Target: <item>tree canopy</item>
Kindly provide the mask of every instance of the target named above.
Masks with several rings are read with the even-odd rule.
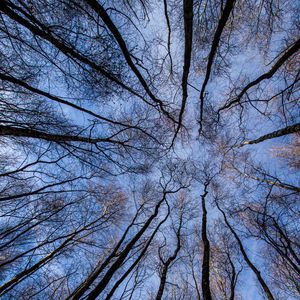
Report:
[[[291,0],[220,0],[2,0],[0,6],[0,299],[129,299],[166,299],[231,300],[246,299],[291,300],[300,298],[300,179],[300,117],[299,113],[300,45],[300,4]]]

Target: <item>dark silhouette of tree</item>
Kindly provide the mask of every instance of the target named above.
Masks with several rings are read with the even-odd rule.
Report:
[[[253,298],[282,299],[295,299],[299,297],[299,146],[299,5],[296,1],[250,0],[245,1],[141,0],[1,0],[0,8],[0,297],[11,299],[220,299],[228,300],[243,299],[252,286]]]

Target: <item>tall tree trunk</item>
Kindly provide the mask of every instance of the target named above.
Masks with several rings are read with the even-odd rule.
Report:
[[[243,142],[242,144],[238,146],[239,148],[244,146],[247,145],[253,144],[257,144],[266,140],[275,138],[290,134],[300,132],[300,123],[298,123],[296,124],[282,128],[278,130],[264,135],[256,139]]]
[[[74,290],[72,294],[67,297],[67,300],[69,299],[76,300],[80,298],[87,291],[91,285],[98,277],[109,264],[117,255],[117,253],[122,244],[126,237],[130,229],[133,225],[139,213],[139,209],[137,211],[131,222],[127,227],[122,236],[112,251],[102,263],[102,258],[99,262],[96,267],[84,282],[83,282]]]
[[[68,238],[58,247],[39,261],[33,265],[29,268],[19,273],[10,280],[0,286],[0,296],[2,296],[8,292],[9,290],[22,281],[35,272],[44,265],[52,259],[61,251],[62,251],[67,244],[69,242],[74,238],[75,234],[74,234]]]
[[[132,248],[136,243],[142,236],[147,229],[149,227],[153,220],[158,214],[159,209],[162,203],[166,200],[166,196],[167,192],[164,192],[164,194],[162,198],[157,204],[154,212],[148,219],[143,226],[137,233],[130,241],[124,249],[119,255],[117,259],[107,271],[106,273],[101,280],[88,296],[87,299],[90,300],[96,299],[103,291],[106,287],[115,273],[121,266],[128,255],[132,249]]]
[[[114,37],[119,46],[128,65],[139,81],[143,87],[146,92],[156,105],[158,105],[163,113],[164,113],[173,121],[175,121],[171,115],[165,110],[165,106],[162,100],[158,99],[153,93],[150,89],[149,84],[148,84],[139,70],[136,66],[132,59],[130,51],[127,46],[121,34],[118,29],[115,25],[110,17],[107,13],[106,9],[96,0],[85,0],[86,3],[98,14]]]
[[[232,166],[234,169],[242,175],[246,177],[250,178],[254,180],[269,184],[270,185],[279,187],[287,190],[291,190],[299,193],[300,192],[300,188],[299,187],[282,182],[278,179],[276,179],[273,177],[274,179],[273,180],[257,177],[246,173],[233,166]],[[272,177],[271,175],[262,173],[264,175],[270,177]]]
[[[0,125],[0,136],[4,136],[25,137],[39,139],[61,143],[66,142],[80,142],[92,144],[98,144],[96,143],[106,142],[126,145],[122,141],[113,140],[109,138],[92,138],[78,135],[58,134],[53,134],[29,128],[24,128],[9,126]]]
[[[227,217],[225,213],[220,207],[217,201],[216,200],[216,205],[219,210],[222,214],[224,218],[226,224],[234,236],[239,246],[241,252],[244,258],[244,259],[256,276],[261,286],[265,293],[268,300],[275,300],[267,284],[262,277],[260,272],[251,261],[248,256],[239,237],[233,228],[229,223]]]
[[[278,59],[275,63],[271,68],[271,69],[257,78],[253,81],[247,84],[242,90],[237,97],[227,103],[221,107],[218,111],[218,116],[222,110],[229,108],[234,105],[240,104],[240,102],[242,98],[248,91],[248,90],[264,81],[264,80],[272,78],[274,74],[278,71],[280,67],[294,55],[300,48],[300,39],[298,39],[298,40],[288,47],[284,53]]]
[[[193,15],[194,17],[193,8],[193,0],[183,0],[184,30],[184,39],[185,37],[184,46],[184,61],[182,79],[181,85],[182,87],[182,99],[181,106],[179,114],[179,118],[178,124],[173,141],[178,133],[180,128],[182,124],[183,116],[188,96],[188,92],[187,88],[190,69],[192,51],[193,29]]]
[[[202,230],[203,252],[202,273],[202,287],[203,299],[206,300],[212,300],[212,298],[210,288],[210,243],[207,236],[207,213],[205,199],[208,193],[207,187],[208,189],[209,182],[208,182],[204,184],[204,194],[201,195],[202,203]]]
[[[230,280],[230,296],[229,300],[234,300],[235,296],[235,288],[238,274],[236,274],[236,270],[234,264],[231,259],[229,254],[228,252],[228,257],[230,265],[232,270],[232,274]]]
[[[125,279],[140,261],[144,256],[148,248],[151,243],[157,232],[161,226],[167,219],[168,218],[170,213],[170,209],[168,205],[168,212],[164,219],[159,223],[148,240],[144,248],[141,252],[137,259],[134,262],[127,270],[122,276],[114,285],[110,292],[107,295],[105,299],[106,300],[112,299],[111,298],[116,290],[119,286]]]
[[[156,300],[161,300],[162,297],[164,292],[167,276],[167,274],[169,270],[169,268],[172,263],[176,258],[180,250],[181,246],[181,237],[182,221],[183,217],[182,214],[182,210],[180,213],[180,219],[179,226],[176,233],[177,241],[176,249],[174,251],[172,255],[168,258],[166,262],[162,261],[162,257],[161,260],[163,263],[163,267],[162,272],[160,278],[160,283],[158,291],[156,296]]]
[[[200,127],[199,132],[201,133],[202,129],[202,125],[205,95],[205,90],[209,80],[211,73],[214,60],[215,56],[216,56],[220,41],[222,33],[232,11],[233,11],[235,0],[227,0],[220,19],[219,20],[217,28],[215,32],[211,46],[210,52],[208,57],[208,61],[205,76],[204,81],[201,88],[200,97],[200,120],[199,118]]]

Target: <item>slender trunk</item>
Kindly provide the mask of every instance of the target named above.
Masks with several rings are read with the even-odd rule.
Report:
[[[66,239],[61,245],[46,256],[38,262],[29,268],[19,273],[13,278],[7,282],[0,286],[0,296],[2,296],[8,292],[9,290],[35,272],[44,265],[56,256],[66,245],[66,244],[74,238],[75,234],[73,234],[73,235]]]
[[[173,121],[175,121],[171,115],[166,111],[163,102],[154,95],[150,89],[148,84],[141,73],[136,66],[132,59],[130,51],[127,46],[121,34],[118,29],[115,25],[110,17],[107,13],[106,9],[96,0],[85,0],[86,3],[98,14],[114,37],[119,46],[128,65],[137,78],[144,89],[151,99],[159,106],[163,113],[164,113]]]
[[[196,291],[197,295],[197,300],[201,300],[201,296],[200,291],[198,285],[198,284],[195,273],[194,266],[192,263],[191,267],[192,271],[192,275],[195,286]]]
[[[180,219],[179,226],[176,233],[177,241],[176,249],[174,251],[172,255],[168,258],[166,262],[163,262],[163,269],[160,278],[160,285],[156,296],[156,300],[161,300],[161,299],[163,295],[167,277],[167,275],[169,268],[172,263],[176,258],[181,248],[181,239],[182,219],[183,219],[182,210],[180,213]]]
[[[96,299],[103,291],[106,287],[115,273],[121,266],[128,255],[137,241],[141,238],[144,233],[148,228],[152,222],[153,220],[158,214],[159,209],[162,203],[165,201],[166,197],[166,193],[165,191],[163,197],[156,205],[154,213],[151,215],[143,226],[138,232],[131,240],[124,249],[119,255],[117,259],[107,271],[106,273],[101,280],[91,292],[86,299],[91,300]]]
[[[204,81],[201,88],[200,97],[200,128],[199,132],[201,133],[202,129],[202,125],[203,113],[204,106],[205,90],[209,80],[215,56],[218,50],[219,45],[222,33],[232,11],[233,11],[235,0],[227,0],[220,19],[219,20],[217,28],[214,35],[210,51],[208,58],[208,61]]]
[[[230,265],[232,270],[232,274],[230,280],[230,296],[229,300],[234,300],[235,296],[235,291],[236,281],[237,277],[235,268],[234,264],[231,259],[229,254],[228,253],[228,257]]]
[[[34,87],[33,87],[24,81],[20,80],[16,78],[6,74],[0,73],[0,79],[4,81],[7,81],[14,84],[26,89],[34,93],[45,97],[51,100],[61,104],[69,106],[75,109],[83,112],[103,121],[106,121],[113,124],[118,125],[125,127],[132,127],[128,124],[126,124],[106,118],[92,111],[85,108],[79,106],[71,102],[65,100],[59,97],[46,92]]]
[[[168,55],[170,59],[170,73],[173,77],[173,62],[171,52],[171,28],[170,21],[168,13],[168,7],[167,0],[164,0],[164,12],[167,25],[168,29]]]
[[[117,253],[122,244],[126,237],[130,229],[133,225],[135,221],[138,216],[139,210],[138,210],[135,215],[131,222],[127,227],[122,236],[109,256],[101,263],[101,259],[99,262],[97,266],[92,273],[88,276],[86,280],[75,289],[72,294],[68,296],[66,300],[69,299],[76,300],[80,298],[87,291],[91,285],[98,277],[109,264],[113,258],[117,257]]]
[[[300,188],[296,186],[281,182],[282,181],[276,180],[270,180],[261,178],[247,174],[244,174],[245,176],[258,181],[266,183],[270,185],[276,186],[287,190],[291,190],[299,193],[300,192]]]
[[[257,78],[253,81],[246,85],[242,90],[238,96],[224,105],[218,110],[218,115],[223,110],[229,108],[234,105],[240,104],[240,102],[242,98],[248,91],[248,90],[264,81],[264,80],[272,78],[272,77],[286,61],[288,61],[290,57],[294,55],[300,48],[300,39],[299,39],[288,48],[283,55],[279,57],[279,58],[271,68],[270,70]]]
[[[0,136],[4,136],[25,137],[39,139],[61,143],[59,142],[81,142],[85,143],[94,144],[105,142],[125,145],[125,141],[124,143],[120,141],[109,139],[111,138],[92,138],[78,135],[58,134],[53,134],[44,132],[29,128],[23,128],[10,126],[6,126],[0,125]]]
[[[169,265],[168,267],[168,265],[164,265],[163,270],[160,277],[160,283],[158,291],[156,296],[156,300],[160,300],[162,298],[164,291],[167,275]]]
[[[178,133],[182,123],[183,117],[188,96],[187,86],[190,69],[192,51],[193,29],[193,0],[183,0],[184,23],[184,59],[182,79],[182,84],[181,82],[182,90],[182,97],[181,108],[180,108],[178,125],[176,130],[174,139]]]
[[[288,184],[288,183],[281,182],[281,181],[277,179],[271,180],[258,177],[245,173],[241,171],[237,168],[233,166],[234,169],[242,175],[246,177],[248,177],[254,180],[269,184],[270,185],[279,187],[287,190],[291,190],[296,192],[300,192],[300,188],[296,186]],[[266,174],[263,175],[271,177],[270,175]]]
[[[115,291],[119,286],[132,271],[139,262],[144,256],[148,248],[151,243],[157,232],[161,226],[167,219],[169,216],[170,212],[169,205],[168,207],[168,212],[166,216],[157,226],[148,240],[148,241],[146,244],[146,245],[138,257],[134,262],[122,276],[114,285],[113,287],[106,297],[105,300],[110,300],[113,295]]]
[[[224,218],[225,222],[227,226],[230,230],[234,236],[237,241],[241,252],[244,258],[244,259],[256,276],[261,286],[265,293],[268,300],[275,300],[268,286],[261,275],[260,271],[259,271],[251,261],[248,256],[239,237],[233,228],[229,223],[227,219],[227,217],[225,213],[220,207],[217,201],[216,204],[216,205],[219,210],[222,214]]]
[[[204,193],[201,197],[202,201],[202,230],[203,252],[202,273],[202,287],[203,299],[206,300],[211,300],[212,298],[210,288],[210,243],[207,236],[207,213],[205,201],[206,196],[208,193],[207,189],[209,184],[209,182],[204,184]]]
[[[298,123],[293,125],[285,127],[262,136],[256,139],[243,142],[242,144],[238,146],[239,148],[244,146],[247,145],[253,144],[257,144],[266,140],[275,138],[280,137],[286,135],[295,133],[300,132],[300,123]]]

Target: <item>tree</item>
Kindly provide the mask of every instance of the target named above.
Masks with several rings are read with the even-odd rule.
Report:
[[[254,0],[241,1],[145,0],[3,0],[0,4],[0,176],[0,296],[14,299],[244,299],[250,285],[257,284],[248,298],[293,299],[300,296],[298,280],[299,274],[299,143],[299,4],[294,1]],[[254,277],[248,283],[244,280],[251,272]]]

